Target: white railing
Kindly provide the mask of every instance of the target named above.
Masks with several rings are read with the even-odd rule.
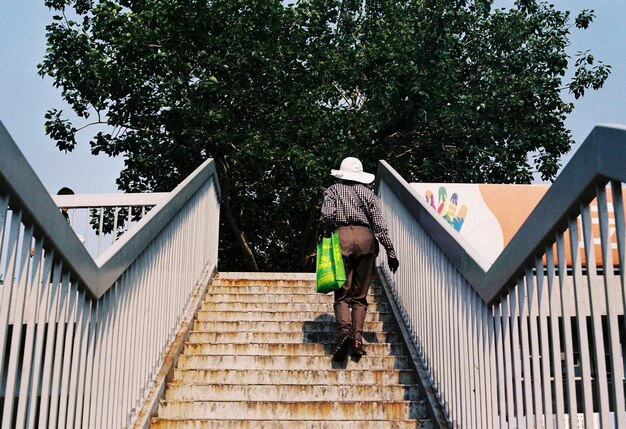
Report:
[[[626,408],[624,396],[626,363],[626,333],[624,315],[626,304],[623,264],[626,246],[626,232],[622,187],[626,179],[626,126],[601,126],[596,127],[496,261],[490,267],[452,227],[433,212],[423,197],[419,195],[386,162],[380,164],[378,190],[401,263],[401,269],[394,276],[384,267],[384,259],[379,260],[379,270],[393,295],[427,382],[435,393],[448,425],[465,428],[626,428]]]
[[[62,195],[51,196],[56,205],[67,210],[68,220],[73,229],[94,259],[98,258],[105,250],[122,236],[127,231],[135,226],[152,208],[163,200],[169,193],[153,193],[98,194]]]
[[[181,326],[185,324],[190,305],[195,301],[216,269],[219,220],[219,190],[213,160],[207,161],[173,191],[159,197],[159,201],[141,220],[107,248],[95,261],[68,224],[0,122],[0,273],[4,273],[4,284],[0,286],[0,359],[3,363],[0,384],[1,427],[32,428],[119,428],[133,425],[154,389],[166,355]],[[88,207],[107,206],[104,201]]]

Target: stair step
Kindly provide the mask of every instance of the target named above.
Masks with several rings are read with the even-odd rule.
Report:
[[[332,293],[327,295],[315,293],[311,291],[310,293],[268,294],[240,293],[227,293],[217,292],[207,293],[205,300],[209,300],[213,302],[231,302],[254,303],[261,302],[266,304],[268,308],[277,303],[327,303],[332,309],[333,299]],[[374,295],[368,295],[368,302],[383,302],[382,296]]]
[[[275,295],[265,294],[236,294],[214,293],[210,295],[206,294],[205,301],[208,300],[219,303],[223,302],[236,303],[264,303],[267,308],[271,308],[272,305],[276,303],[327,303],[332,309],[333,297],[330,295],[323,295],[314,293],[293,295],[289,294],[279,294]]]
[[[288,344],[299,343],[335,344],[337,340],[337,333],[328,331],[324,332],[311,332],[302,330],[299,332],[263,332],[241,331],[237,332],[191,331],[189,341],[197,343],[282,343]],[[394,332],[378,332],[364,331],[363,338],[366,343],[397,343],[402,342],[401,334]]]
[[[416,383],[416,376],[413,370],[409,369],[345,369],[320,369],[312,371],[306,370],[271,369],[195,369],[185,370],[178,368],[173,372],[173,382],[238,384],[244,379],[251,384],[274,384],[278,380],[296,385],[309,384],[334,384],[385,385],[398,383],[406,385]]]
[[[228,311],[208,311],[200,310],[196,316],[198,321],[212,321],[216,320],[225,321],[236,321],[251,320],[260,322],[271,321],[323,321],[335,323],[335,316],[328,313],[328,309],[324,311],[253,311],[241,310],[235,307]],[[379,312],[368,311],[366,314],[366,321],[386,321],[391,322],[394,320],[392,315],[387,312],[383,313]]]
[[[417,384],[418,378],[406,351],[389,303],[380,286],[373,281],[368,296],[369,305],[363,335],[368,354],[358,361],[349,358],[344,362],[333,362],[331,357],[337,338],[337,327],[333,311],[333,294],[314,293],[315,275],[310,273],[219,273],[208,288],[159,405],[157,415],[151,419],[151,428],[288,429],[321,429],[418,428],[431,429],[431,424],[427,419],[427,407]]]
[[[243,331],[256,332],[323,332],[336,332],[336,328],[335,324],[325,320],[319,321],[264,321],[262,322],[246,320],[242,321],[194,321],[193,331],[204,332],[239,332]],[[366,321],[363,330],[377,332],[383,332],[385,323],[378,321]]]
[[[288,284],[284,285],[262,285],[254,283],[247,285],[239,285],[235,284],[229,285],[215,285],[210,287],[207,291],[206,297],[218,294],[253,294],[257,295],[266,294],[282,294],[297,295],[306,294],[326,296],[332,299],[333,293],[320,294],[315,291],[315,284],[297,285]],[[368,296],[379,296],[383,293],[381,287],[372,285],[369,290]]]
[[[361,421],[347,420],[317,421],[287,420],[243,420],[239,419],[230,421],[198,419],[193,420],[183,419],[153,419],[151,428],[158,429],[162,428],[167,429],[382,429],[431,429],[431,422],[424,422],[413,420],[375,420]]]
[[[178,369],[207,369],[218,368],[241,369],[304,369],[313,370],[346,367],[344,368],[391,369],[409,369],[410,365],[406,356],[367,356],[359,362],[355,362],[348,358],[346,363],[333,362],[330,355],[326,356],[292,356],[288,355],[270,356],[257,355],[253,356],[231,356],[225,355],[221,356],[203,355],[181,355],[178,360]]]
[[[292,302],[273,302],[270,306],[266,303],[252,302],[241,302],[236,304],[236,309],[232,302],[222,302],[204,301],[200,309],[202,311],[229,311],[235,309],[238,311],[268,311],[268,309],[279,312],[281,311],[326,312],[332,312],[332,302],[319,302],[315,303],[307,302],[296,303]],[[390,306],[386,303],[369,303],[368,308],[368,312],[390,312]]]
[[[166,419],[179,419],[184,418],[195,419],[231,420],[240,418],[255,420],[263,419],[294,420],[311,420],[315,421],[335,419],[348,420],[359,420],[416,419],[420,417],[422,405],[415,401],[348,401],[344,402],[314,401],[300,402],[292,401],[193,401],[162,401],[159,416]]]
[[[293,288],[302,287],[307,287],[313,289],[315,284],[315,280],[281,280],[259,279],[255,280],[247,279],[217,279],[212,283],[212,287],[249,287],[253,286],[260,287]]]
[[[186,384],[171,383],[168,388],[164,400],[169,401],[210,401],[219,399],[221,401],[307,401],[313,398],[322,398],[326,401],[357,401],[367,397],[369,401],[414,401],[419,399],[419,388],[415,385],[388,385],[384,386],[368,385],[346,385],[342,384],[302,385],[277,384],[273,385],[256,385],[248,383],[244,385],[222,384],[206,384],[202,383]],[[244,377],[243,382],[247,382]]]
[[[184,349],[183,354],[188,355],[235,355],[239,356],[248,355],[288,355],[311,356],[327,356],[331,354],[335,344],[293,343],[289,344],[281,343],[249,343],[245,344],[239,343],[201,343],[187,342]],[[382,344],[366,344],[367,356],[396,356],[404,354],[403,345],[398,343],[384,343]]]

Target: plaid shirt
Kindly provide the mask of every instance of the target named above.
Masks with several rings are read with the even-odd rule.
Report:
[[[342,183],[336,183],[325,190],[324,199],[322,207],[322,222],[325,229],[331,231],[341,226],[354,225],[358,225],[367,226],[371,228],[375,237],[383,246],[386,250],[388,257],[396,257],[395,251],[392,243],[389,237],[387,227],[381,211],[379,201],[375,194],[367,187],[359,183],[350,184]],[[358,202],[353,197],[350,187],[356,193],[363,203],[364,207],[360,208]],[[371,226],[366,214],[362,209],[366,209],[373,224]]]

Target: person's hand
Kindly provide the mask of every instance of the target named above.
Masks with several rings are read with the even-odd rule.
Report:
[[[394,273],[396,272],[399,266],[399,262],[397,258],[393,257],[388,257],[388,263],[390,270]]]

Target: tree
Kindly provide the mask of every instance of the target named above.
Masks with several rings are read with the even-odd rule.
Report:
[[[348,154],[361,157],[367,170],[375,170],[377,159],[386,159],[409,181],[530,182],[534,167],[546,180],[555,177],[560,156],[568,151],[573,141],[562,122],[574,106],[561,100],[561,91],[569,90],[577,97],[602,86],[611,69],[586,52],[573,60],[577,73],[571,83],[562,82],[571,59],[565,54],[571,27],[587,28],[594,15],[586,10],[570,24],[570,16],[541,1],[518,1],[512,10],[492,10],[492,0],[432,0],[410,1],[301,0],[293,6],[270,0],[128,0],[124,1],[50,0],[45,3],[59,13],[47,28],[49,49],[38,72],[51,77],[84,125],[77,127],[54,108],[47,113],[46,130],[61,150],[73,150],[78,132],[92,125],[102,125],[90,141],[92,152],[125,157],[125,167],[116,183],[124,191],[168,191],[205,159],[212,156],[218,164],[223,192],[220,269],[301,270],[306,254],[313,250],[323,188],[331,182],[327,174]]]

